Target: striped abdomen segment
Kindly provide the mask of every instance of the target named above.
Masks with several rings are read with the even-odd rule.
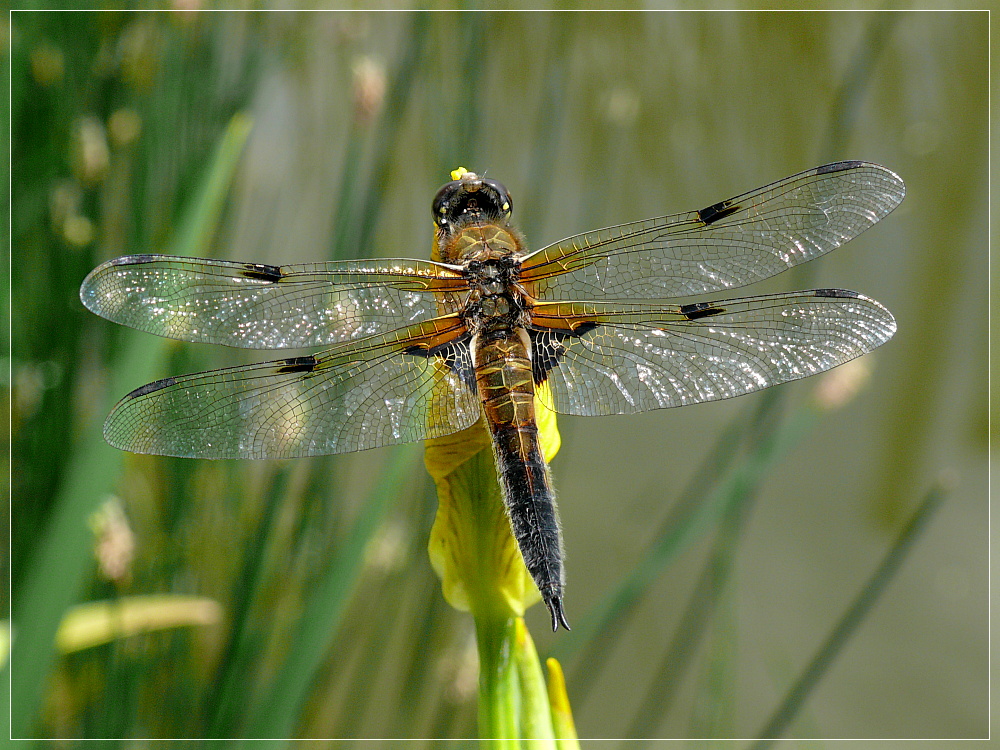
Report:
[[[477,386],[492,437],[498,473],[512,530],[526,566],[551,613],[554,630],[561,624],[569,629],[562,609],[563,577],[563,552],[557,512],[548,467],[541,453],[534,408],[534,387],[527,332],[523,328],[505,331],[493,331],[488,338],[476,337],[474,354]]]

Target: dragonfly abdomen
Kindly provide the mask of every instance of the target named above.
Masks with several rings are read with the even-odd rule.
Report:
[[[549,470],[541,451],[534,402],[534,386],[527,333],[524,329],[514,328],[505,332],[493,331],[488,338],[474,340],[476,380],[486,419],[491,433],[499,479],[513,534],[526,566],[552,615],[553,629],[561,625],[569,629],[562,607],[564,581],[562,540]]]

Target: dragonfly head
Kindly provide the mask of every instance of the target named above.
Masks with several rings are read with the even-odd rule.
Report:
[[[482,177],[473,172],[462,172],[459,178],[444,185],[438,192],[433,201],[432,209],[435,222],[441,234],[450,234],[460,227],[471,222],[501,222],[506,224],[510,217],[512,209],[512,202],[509,192],[502,184],[494,180]]]

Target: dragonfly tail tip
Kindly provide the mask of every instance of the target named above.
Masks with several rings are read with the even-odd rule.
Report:
[[[552,626],[553,632],[557,631],[560,625],[568,631],[571,630],[563,610],[562,601],[560,597],[553,597],[546,600],[546,604],[550,611],[552,619]]]

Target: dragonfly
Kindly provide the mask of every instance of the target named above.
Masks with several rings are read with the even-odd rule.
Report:
[[[81,300],[88,309],[110,321],[168,338],[254,349],[327,348],[317,353],[157,380],[130,392],[114,407],[103,428],[108,443],[129,452],[209,459],[266,459],[338,454],[446,436],[483,421],[490,433],[511,529],[529,571],[551,614],[553,630],[569,627],[564,609],[564,555],[550,473],[539,447],[537,409],[582,416],[619,415],[726,399],[819,373],[872,351],[894,336],[896,321],[883,305],[857,292],[831,288],[736,298],[675,302],[753,284],[816,258],[849,241],[890,213],[905,197],[904,181],[886,167],[862,161],[840,161],[811,169],[698,210],[583,232],[531,252],[512,222],[511,193],[498,181],[459,169],[433,199],[434,260],[376,259],[278,265],[145,254],[115,258],[94,269],[81,284]]]

